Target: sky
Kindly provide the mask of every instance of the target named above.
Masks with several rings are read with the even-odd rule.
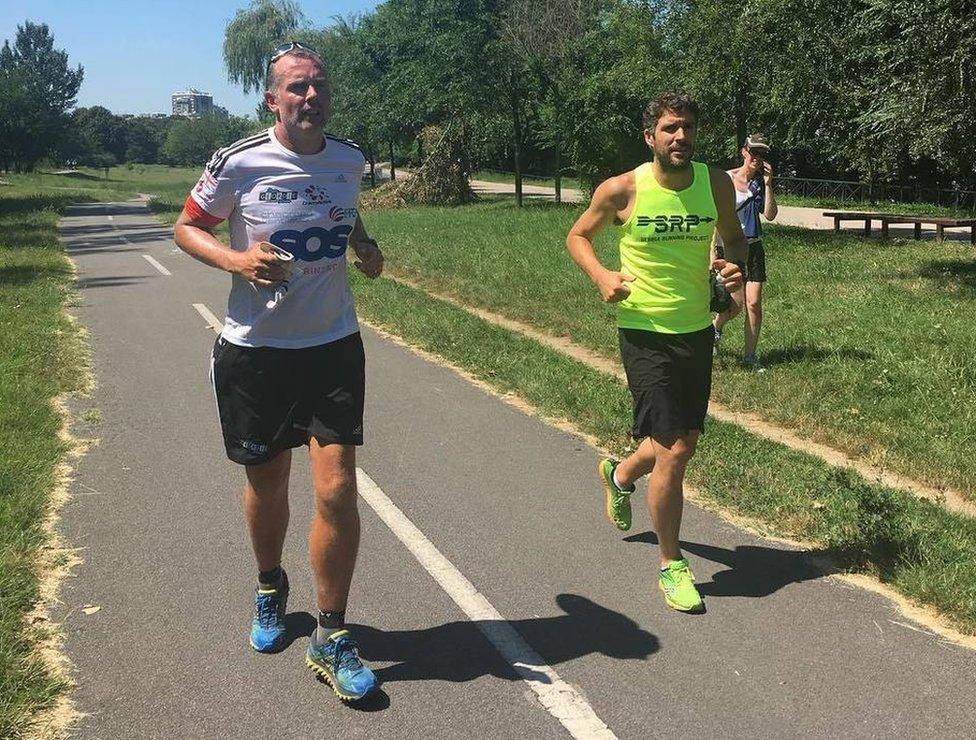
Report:
[[[0,42],[15,39],[17,26],[28,20],[49,25],[56,47],[67,52],[70,67],[84,66],[84,79],[76,102],[80,106],[102,105],[117,114],[170,113],[171,93],[191,87],[214,94],[214,102],[236,115],[253,115],[260,98],[257,94],[246,95],[228,81],[221,52],[225,27],[237,11],[247,7],[250,0],[152,0],[148,2],[123,2],[119,0],[32,0],[26,3],[0,2]],[[298,0],[307,19],[316,27],[327,27],[334,17],[370,12],[381,0]]]

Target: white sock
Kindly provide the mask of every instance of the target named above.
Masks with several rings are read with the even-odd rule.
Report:
[[[628,489],[625,489],[619,482],[617,475],[617,470],[615,467],[612,474],[612,479],[615,486],[622,491],[628,492]]]

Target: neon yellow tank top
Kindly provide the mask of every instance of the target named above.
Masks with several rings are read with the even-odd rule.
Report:
[[[681,191],[668,190],[656,182],[649,162],[635,169],[636,199],[632,213],[620,229],[619,247],[622,271],[635,277],[629,297],[617,304],[617,322],[619,327],[673,334],[680,334],[702,330],[712,322],[709,310],[710,293],[708,276],[710,244],[717,216],[707,164],[693,162],[693,183]]]

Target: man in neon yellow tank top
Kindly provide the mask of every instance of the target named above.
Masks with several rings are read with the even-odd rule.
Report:
[[[698,115],[697,103],[684,92],[666,92],[650,103],[644,113],[644,137],[654,156],[653,161],[603,182],[595,191],[590,205],[573,226],[567,238],[568,251],[581,270],[593,281],[605,302],[616,303],[621,354],[634,404],[633,436],[641,441],[634,453],[623,461],[601,460],[599,468],[605,492],[607,516],[622,531],[631,528],[630,496],[638,479],[650,473],[647,500],[660,545],[661,565],[659,585],[669,606],[682,611],[702,611],[704,606],[679,545],[685,470],[703,430],[711,384],[713,330],[711,321],[709,267],[719,270],[719,279],[730,292],[741,287],[741,264],[747,257],[748,245],[735,214],[733,186],[726,172],[692,160]],[[608,270],[597,258],[592,243],[597,233],[614,223],[619,227],[621,271]],[[728,260],[708,261],[713,230],[722,236]]]

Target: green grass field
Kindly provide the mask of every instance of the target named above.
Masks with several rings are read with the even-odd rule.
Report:
[[[817,440],[936,486],[951,486],[976,499],[976,459],[969,453],[976,445],[976,369],[972,362],[971,329],[966,308],[976,307],[976,272],[968,245],[906,241],[876,242],[852,236],[772,226],[767,231],[767,258],[770,281],[765,288],[763,337],[759,348],[769,371],[759,376],[740,370],[741,319],[727,327],[714,378],[714,398],[736,409],[755,412]],[[519,210],[506,199],[454,209],[422,208],[369,212],[364,216],[369,230],[382,243],[391,270],[473,306],[486,308],[574,341],[613,359],[617,357],[613,309],[601,303],[593,287],[569,259],[563,240],[580,206],[533,204]],[[606,265],[618,264],[613,236],[607,231],[596,245]]]
[[[480,170],[471,173],[470,179],[491,182],[510,184],[515,185],[515,174],[488,170]],[[554,179],[550,177],[539,177],[526,174],[523,178],[524,184],[543,187],[554,188]],[[583,185],[578,179],[570,177],[562,177],[561,186],[568,189],[582,189]]]

